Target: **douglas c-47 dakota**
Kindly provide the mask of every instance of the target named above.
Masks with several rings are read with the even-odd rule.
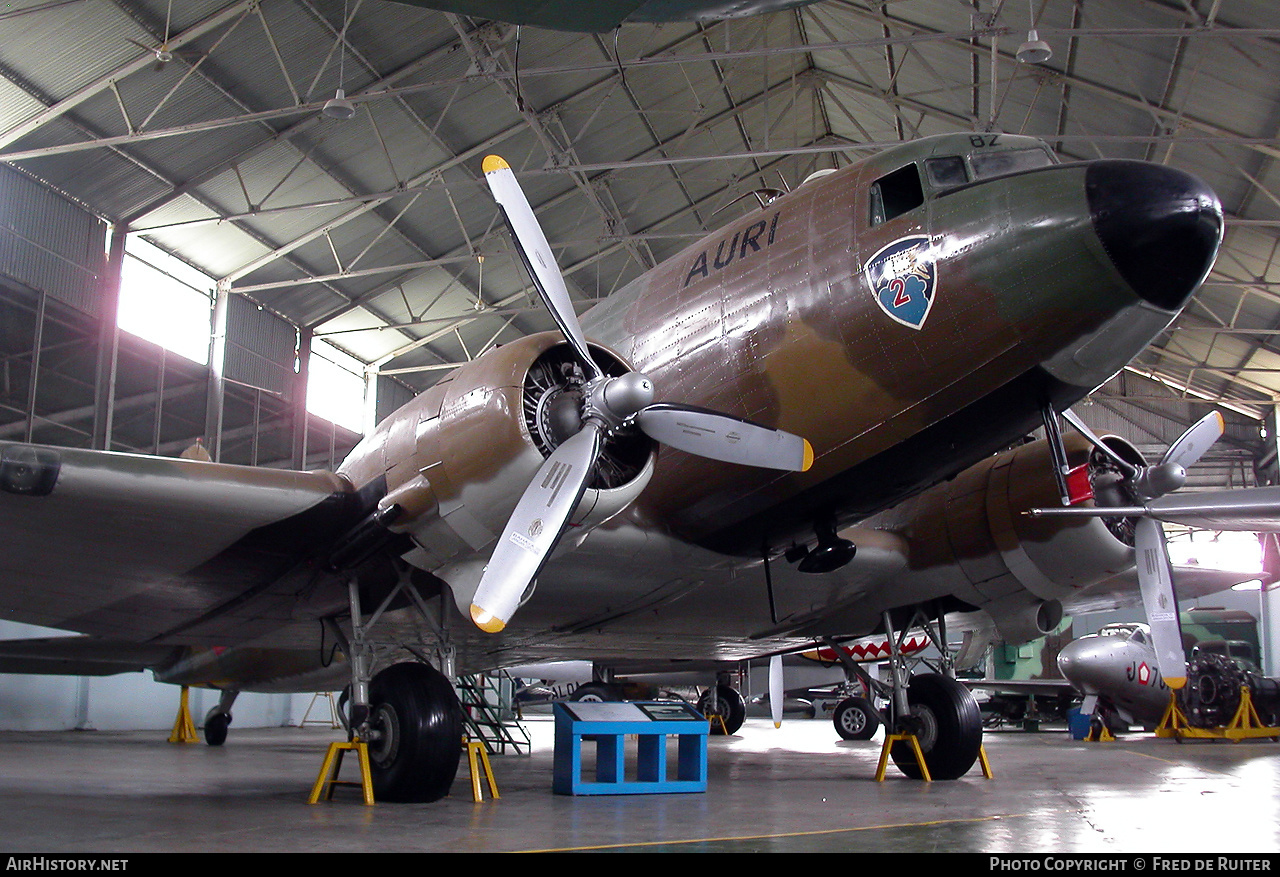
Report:
[[[0,603],[6,618],[84,633],[79,639],[4,644],[0,668],[101,672],[149,666],[163,682],[215,685],[225,693],[205,723],[222,740],[238,690],[317,690],[351,683],[351,728],[370,745],[376,792],[384,800],[432,800],[446,794],[458,765],[461,718],[449,676],[537,660],[587,658],[604,667],[730,662],[939,619],[951,612],[978,613],[1014,643],[1041,635],[1077,604],[1135,595],[1133,528],[1115,517],[1029,517],[1034,506],[1135,506],[1177,486],[1113,438],[1099,448],[1058,432],[1058,415],[1117,372],[1167,326],[1211,269],[1224,227],[1217,197],[1195,177],[1166,166],[1114,159],[1064,164],[1037,138],[957,133],[906,143],[808,181],[639,277],[578,319],[537,221],[506,162],[491,155],[483,168],[522,257],[559,328],[499,347],[464,365],[386,419],[334,472],[291,472],[92,451],[0,443]],[[977,758],[982,722],[971,694],[946,674],[897,679],[892,722],[919,732],[934,778],[962,776]],[[1209,425],[1177,459],[1198,457]],[[901,770],[919,775],[913,759],[894,751]],[[1018,444],[1043,424],[1049,439]],[[336,642],[348,660],[324,665]]]

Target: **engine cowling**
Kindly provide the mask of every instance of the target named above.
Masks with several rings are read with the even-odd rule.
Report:
[[[382,445],[388,491],[378,505],[391,531],[409,535],[417,546],[405,559],[449,582],[460,605],[466,607],[489,552],[523,492],[547,456],[579,427],[582,376],[569,348],[558,333],[540,333],[503,346],[471,362],[391,416],[372,441]],[[610,437],[593,479],[570,520],[570,530],[561,541],[559,553],[576,547],[593,529],[621,512],[637,498],[652,476],[655,450],[653,441],[636,431]],[[629,370],[620,357],[604,348],[592,345],[591,351],[605,374],[623,374]]]
[[[985,460],[922,496],[910,519],[911,575],[991,615],[1002,637],[1009,642],[1026,642],[1053,630],[1063,619],[1062,602],[1082,589],[1132,568],[1135,554],[1123,519],[1033,517],[1024,513],[1029,509],[1060,504],[1048,444],[1038,440]],[[1069,466],[1085,466],[1089,485],[1100,505],[1122,504],[1107,493],[1115,487],[1105,459],[1078,436],[1066,437]],[[1138,453],[1126,445],[1125,453]]]

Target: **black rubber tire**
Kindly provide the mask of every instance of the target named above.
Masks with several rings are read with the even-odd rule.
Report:
[[[463,716],[454,688],[441,673],[428,665],[417,663],[400,663],[383,670],[374,677],[370,685],[370,725],[380,736],[368,741],[375,800],[402,802],[432,802],[447,795],[457,772],[463,739]]]
[[[718,713],[723,720],[724,726],[723,731],[719,723],[711,724],[711,735],[732,735],[738,731],[745,720],[746,710],[745,701],[737,690],[727,685],[717,685],[716,690],[718,705]],[[711,717],[708,712],[712,692],[708,690],[698,699],[697,708],[704,716]]]
[[[980,709],[970,690],[957,681],[938,674],[922,674],[913,677],[908,687],[908,701],[925,761],[932,779],[937,780],[957,779],[968,772],[977,759],[982,740],[983,729]],[[891,753],[894,763],[904,775],[918,780],[922,777],[911,746],[906,741],[894,742]]]
[[[568,700],[580,702],[617,702],[621,699],[615,686],[601,682],[590,682],[579,685]]]
[[[864,741],[872,738],[881,725],[881,717],[871,702],[861,697],[850,697],[841,701],[834,711],[832,721],[837,732],[843,739],[853,741]]]
[[[228,730],[233,715],[225,713],[214,713],[206,717],[204,729],[205,742],[210,746],[220,746],[224,744],[228,734]]]

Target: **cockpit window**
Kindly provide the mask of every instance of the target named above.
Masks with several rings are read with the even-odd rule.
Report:
[[[948,156],[928,159],[925,164],[927,175],[930,183],[936,188],[943,189],[961,185],[967,182],[967,175],[963,159],[959,156]]]
[[[970,163],[975,179],[981,180],[1049,166],[1053,163],[1048,153],[1039,147],[1001,151],[975,153],[970,155]]]
[[[1143,644],[1147,643],[1147,636],[1141,628],[1135,628],[1129,639],[1132,642]]]
[[[881,178],[872,184],[870,191],[871,226],[879,225],[920,206],[924,203],[924,194],[916,164],[909,164]]]

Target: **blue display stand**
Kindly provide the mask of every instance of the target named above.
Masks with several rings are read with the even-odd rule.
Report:
[[[655,794],[705,792],[707,787],[707,740],[709,727],[706,719],[688,704],[665,702],[627,702],[621,703],[555,702],[554,706],[555,732],[553,791],[558,794],[581,795]],[[597,745],[594,780],[583,779],[582,750],[584,739]],[[634,776],[628,778],[625,738],[634,734],[638,740]],[[668,778],[667,740],[669,736],[677,736],[676,778]]]

